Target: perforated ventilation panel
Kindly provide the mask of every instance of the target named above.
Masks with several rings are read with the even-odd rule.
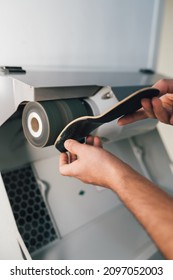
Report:
[[[19,231],[22,237],[29,252],[32,253],[39,249],[48,244],[57,238],[57,236],[44,201],[40,191],[35,177],[32,169],[30,165],[8,172],[3,172],[2,176],[9,199],[14,215]]]

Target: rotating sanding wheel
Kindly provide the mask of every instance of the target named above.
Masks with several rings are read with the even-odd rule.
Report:
[[[66,100],[47,101],[39,102],[28,102],[23,111],[22,120],[23,130],[26,138],[33,146],[37,147],[41,147],[53,145],[56,139],[59,134],[64,128],[68,123],[77,118],[89,114],[93,114],[89,110],[87,106],[83,101],[76,99],[68,99]]]

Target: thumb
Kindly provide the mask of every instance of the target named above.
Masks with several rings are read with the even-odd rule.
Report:
[[[71,153],[73,154],[77,154],[83,145],[77,141],[72,139],[69,139],[65,141],[64,145],[67,150]]]

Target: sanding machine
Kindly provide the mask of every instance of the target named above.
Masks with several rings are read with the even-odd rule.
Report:
[[[63,177],[59,174],[58,167],[59,152],[53,144],[56,137],[67,124],[78,117],[87,115],[94,116],[101,114],[130,94],[138,90],[152,85],[163,77],[150,71],[134,72],[125,72],[43,71],[27,71],[13,74],[6,73],[0,75],[0,155],[0,165],[1,175],[0,188],[1,192],[0,199],[1,216],[0,249],[0,259],[105,259],[141,259],[162,258],[152,241],[142,227],[120,201],[116,194],[104,188],[87,185],[73,178]],[[156,119],[147,119],[121,127],[117,125],[117,119],[102,125],[91,133],[101,137],[105,148],[129,164],[139,172],[169,192],[173,189],[171,183],[173,178],[169,153],[170,144],[168,146]],[[159,163],[162,158],[162,170]]]

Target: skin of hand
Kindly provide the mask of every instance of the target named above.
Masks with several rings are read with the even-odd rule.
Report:
[[[59,170],[61,175],[74,177],[79,179],[85,183],[103,186],[111,189],[110,183],[112,177],[113,178],[117,173],[121,173],[121,165],[124,164],[120,160],[110,153],[106,151],[102,148],[102,145],[99,137],[88,136],[85,144],[81,144],[78,142],[70,139],[65,142],[65,147],[68,151],[68,153],[61,153],[59,160]],[[112,168],[115,164],[116,161],[117,165],[116,169]]]
[[[155,118],[164,123],[167,124],[173,125],[173,79],[162,79],[157,82],[152,86],[160,90],[160,97],[156,97],[152,98],[152,100],[147,99],[143,99],[141,102],[142,108],[140,109],[136,112],[132,114],[121,117],[118,121],[119,126],[120,125],[124,125],[140,120],[148,118]]]
[[[88,136],[86,145],[71,139],[66,141],[65,146],[68,152],[60,155],[59,169],[61,174],[65,176],[71,176],[77,178],[86,183],[107,187],[116,193],[122,201],[138,220],[149,234],[163,254],[164,254],[167,259],[173,259],[173,198],[167,194],[157,186],[139,174],[129,166],[115,156],[103,149],[99,137]]]

